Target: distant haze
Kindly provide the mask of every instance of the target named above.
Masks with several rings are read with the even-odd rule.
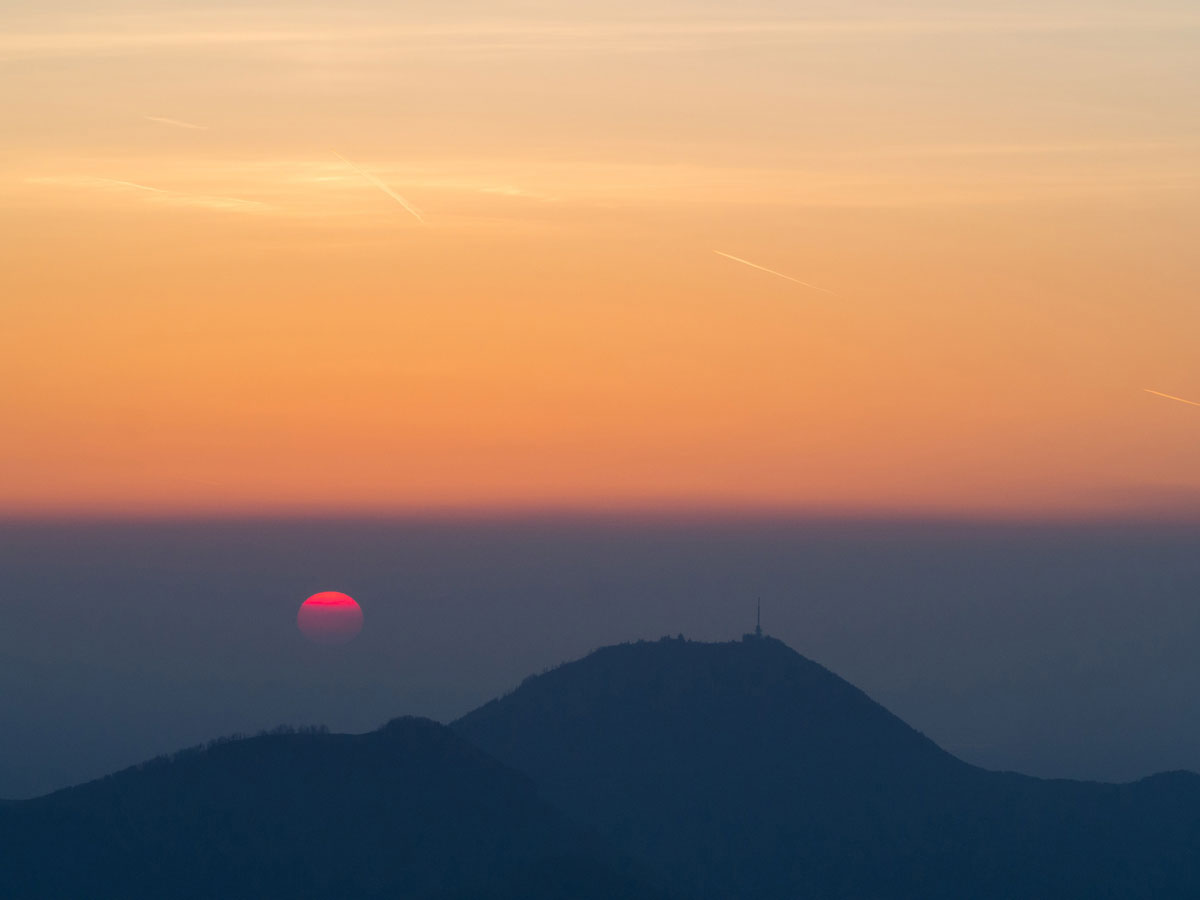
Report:
[[[1192,712],[1200,684],[1200,526],[1128,524],[1058,526],[906,521],[584,518],[481,520],[233,521],[134,523],[19,523],[0,525],[0,686],[0,798],[32,795],[221,734],[291,724],[325,723],[337,730],[365,730],[403,713],[448,720],[513,687],[524,676],[613,642],[680,633],[702,641],[732,638],[753,629],[755,599],[762,597],[764,630],[845,677],[949,750],[974,763],[1032,774],[1122,780],[1176,767],[1200,770],[1200,726]],[[306,596],[325,589],[347,591],[364,607],[365,629],[353,643],[336,649],[311,645],[295,629],[296,610]]]

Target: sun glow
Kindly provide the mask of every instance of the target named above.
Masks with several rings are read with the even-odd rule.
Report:
[[[312,642],[322,644],[341,644],[349,642],[360,632],[363,624],[363,614],[359,604],[345,593],[327,591],[311,595],[301,606],[297,615],[297,627]]]

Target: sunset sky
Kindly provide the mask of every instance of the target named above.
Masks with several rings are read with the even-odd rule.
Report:
[[[1200,409],[1147,391],[1200,401],[1200,14],[1192,0],[882,3],[678,0],[582,2],[271,2],[226,8],[187,0],[123,3],[0,0],[0,515],[351,512],[542,509],[716,509],[1000,515],[1196,514],[1200,509]]]

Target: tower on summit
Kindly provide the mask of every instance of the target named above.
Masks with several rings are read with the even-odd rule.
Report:
[[[743,635],[743,641],[763,640],[763,632],[761,626],[761,599],[758,599],[756,609],[756,625],[753,633],[747,633]]]

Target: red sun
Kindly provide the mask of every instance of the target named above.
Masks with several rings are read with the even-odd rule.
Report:
[[[345,593],[327,591],[312,595],[301,605],[297,615],[297,627],[311,641],[322,644],[344,644],[353,639],[361,630],[363,622],[363,613],[357,602]]]

